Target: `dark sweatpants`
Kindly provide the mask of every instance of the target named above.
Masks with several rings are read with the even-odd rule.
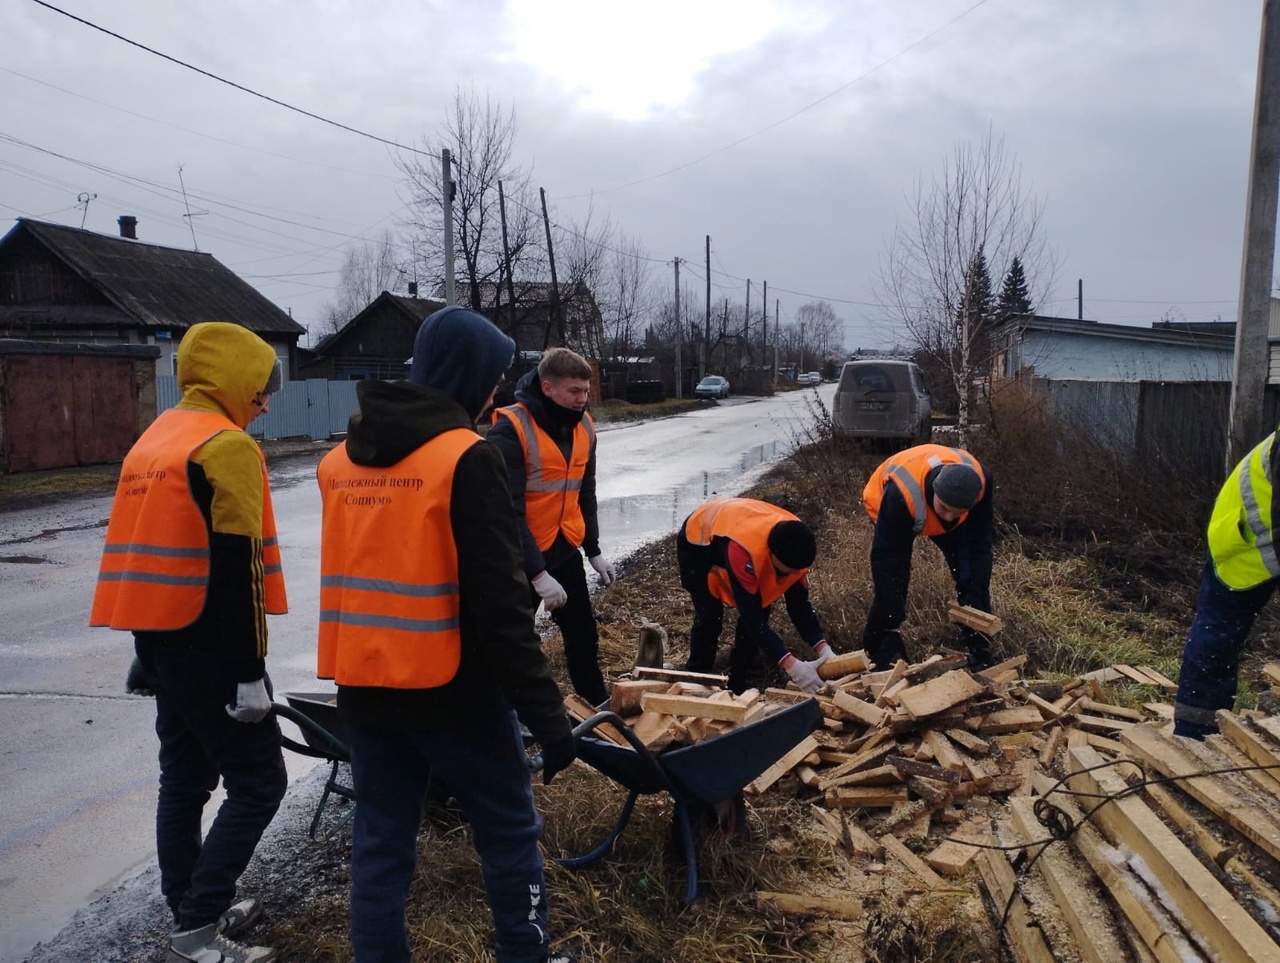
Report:
[[[586,578],[582,553],[576,549],[566,560],[545,570],[566,590],[568,599],[565,605],[549,614],[559,628],[562,636],[567,668],[574,691],[594,706],[599,706],[609,698],[598,662],[598,632]],[[531,595],[535,610],[541,599],[535,590]]]

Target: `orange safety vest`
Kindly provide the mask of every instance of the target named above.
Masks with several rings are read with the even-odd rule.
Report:
[[[335,680],[338,685],[416,689],[433,688],[449,682],[457,672],[461,656],[460,609],[457,553],[450,517],[451,493],[456,465],[466,450],[482,440],[473,430],[460,427],[440,434],[391,467],[370,467],[352,463],[344,445],[332,450],[320,463],[317,474],[322,496],[321,576],[318,677]]]
[[[777,506],[753,499],[728,497],[709,500],[695,510],[685,523],[684,535],[692,545],[709,546],[715,537],[727,537],[741,546],[749,554],[758,581],[762,607],[768,607],[778,600],[790,587],[804,578],[807,570],[780,576],[774,568],[767,541],[772,528],[780,522],[798,520],[796,516]],[[736,606],[727,569],[717,565],[708,573],[708,587],[713,596],[729,606]]]
[[[863,492],[864,505],[871,520],[876,521],[885,486],[890,482],[896,484],[914,518],[913,533],[917,535],[936,536],[948,531],[925,498],[925,477],[936,467],[946,464],[966,464],[977,472],[982,484],[980,498],[985,489],[985,475],[979,463],[966,451],[939,445],[927,444],[911,448],[884,461],[871,476]],[[967,510],[955,524],[962,523],[968,514]]]
[[[145,431],[124,459],[108,527],[89,624],[134,631],[174,631],[190,626],[200,617],[205,605],[210,569],[209,535],[206,522],[188,487],[187,464],[192,454],[221,431],[243,430],[219,412],[174,409],[163,412]],[[265,611],[274,614],[287,613],[287,601],[265,461],[263,456],[262,561],[264,569]]]
[[[574,431],[571,456],[567,464],[559,445],[537,424],[526,404],[518,403],[495,411],[495,420],[499,415],[507,417],[514,426],[525,453],[526,482],[525,489],[525,512],[527,525],[540,551],[549,549],[561,531],[572,546],[580,546],[585,536],[586,528],[579,501],[579,494],[595,436],[594,421],[586,412]]]

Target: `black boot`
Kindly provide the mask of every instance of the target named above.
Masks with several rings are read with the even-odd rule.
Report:
[[[873,670],[885,670],[891,668],[899,659],[906,660],[907,655],[904,643],[899,630],[887,630],[877,639],[866,646],[868,657],[873,664]]]

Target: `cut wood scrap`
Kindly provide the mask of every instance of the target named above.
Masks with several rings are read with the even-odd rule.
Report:
[[[981,737],[962,729],[957,728],[945,730],[945,735],[954,742],[968,750],[981,756],[990,756],[993,751],[992,744]]]
[[[895,768],[900,772],[915,776],[921,776],[950,784],[957,784],[962,780],[959,773],[939,766],[907,758],[900,755],[888,755],[885,760],[886,765]]]
[[[1250,718],[1249,723],[1261,732],[1265,733],[1277,746],[1280,746],[1280,717],[1267,717],[1263,718]]]
[[[906,783],[909,791],[918,798],[925,801],[932,807],[942,806],[950,802],[954,796],[954,790],[958,784],[949,784],[925,777],[919,776],[907,776]]]
[[[1061,717],[1062,712],[1055,704],[1032,692],[1027,692],[1025,697],[1027,702],[1038,710],[1046,721],[1054,721]]]
[[[1241,770],[1239,775],[1249,780],[1273,801],[1280,793],[1280,784],[1265,770],[1256,768],[1257,764],[1220,733],[1206,736],[1203,744],[1228,760],[1230,765]]]
[[[908,801],[908,791],[904,788],[878,787],[861,787],[859,788],[832,788],[825,791],[824,799],[827,806],[834,809],[853,808],[890,808],[896,803]]]
[[[868,743],[866,747],[852,759],[825,773],[819,788],[823,791],[838,783],[834,781],[859,770],[879,764],[886,756],[896,751],[896,745],[887,733],[882,732],[883,738]]]
[[[996,674],[1001,674],[1013,670],[1021,669],[1027,661],[1028,657],[1025,653],[1010,658],[982,670],[976,674],[990,678]]]
[[[889,674],[884,681],[878,688],[873,686],[873,690],[876,694],[875,705],[880,706],[885,704],[882,700],[884,693],[888,691],[898,682],[904,678],[907,666],[904,660],[899,659],[891,668]]]
[[[984,849],[976,858],[976,863],[993,903],[997,923],[1008,915],[1001,933],[1007,940],[1015,958],[1022,963],[1053,963],[1056,959],[1041,929],[1037,926],[1017,888],[1016,876],[1004,853]]]
[[[1065,730],[1059,727],[1053,729],[1045,746],[1040,752],[1038,760],[1041,766],[1047,768],[1052,765],[1065,737]]]
[[[1124,720],[1142,722],[1146,717],[1138,710],[1109,703],[1103,703],[1088,699],[1082,699],[1079,704],[1079,708],[1085,712],[1115,717]]]
[[[793,771],[802,784],[809,788],[817,789],[821,777],[819,776],[817,771],[811,765],[805,764],[800,764],[795,767]]]
[[[898,704],[915,719],[935,715],[968,700],[985,690],[967,671],[956,669],[917,685],[910,685],[897,694]]]
[[[945,888],[948,884],[899,839],[891,833],[885,833],[878,838],[886,853],[896,858],[931,889]]]
[[[860,920],[864,914],[861,903],[855,899],[834,899],[807,895],[757,891],[756,896],[757,906],[762,909],[771,907],[788,914],[848,920]]]
[[[692,716],[741,723],[748,708],[732,702],[723,702],[712,699],[686,695],[673,695],[649,692],[642,695],[641,705],[646,710],[665,712],[679,716]]]
[[[575,693],[571,693],[564,698],[565,709],[569,716],[580,722],[587,720],[596,714],[597,710],[585,699]],[[618,733],[611,723],[605,723],[596,726],[592,734],[624,747],[631,748],[625,737]]]
[[[971,718],[966,721],[967,727],[983,735],[992,735],[1015,732],[1028,729],[1038,729],[1043,727],[1045,721],[1038,709],[1028,706],[1016,708],[998,710],[984,715]]]
[[[1271,662],[1264,664],[1260,671],[1260,676],[1267,684],[1274,685],[1280,685],[1280,663]]]
[[[969,627],[986,635],[993,635],[1002,630],[1002,620],[991,614],[971,606],[958,604],[955,600],[948,603],[948,617],[952,622]]]
[[[1276,859],[1280,857],[1280,824],[1272,814],[1249,804],[1234,793],[1221,781],[1212,777],[1189,778],[1205,772],[1209,767],[1179,742],[1179,738],[1152,728],[1136,728],[1122,734],[1122,742],[1131,749],[1136,757],[1166,776],[1179,777],[1178,786]]]
[[[1132,753],[1121,743],[1095,733],[1086,733],[1086,741],[1089,746],[1119,758],[1127,759],[1132,758]]]
[[[1269,768],[1251,771],[1245,775],[1260,777],[1254,780],[1274,794],[1280,794],[1280,757],[1269,747],[1267,743],[1228,711],[1220,709],[1216,714],[1220,733],[1255,764]]]
[[[966,653],[954,652],[948,652],[944,654],[937,654],[921,662],[909,666],[906,672],[906,677],[914,683],[921,683],[952,670],[965,668],[968,664],[968,657]]]
[[[1228,960],[1250,960],[1280,963],[1280,948],[1138,796],[1126,795],[1101,805],[1092,816],[1116,844],[1129,848],[1142,859],[1193,931],[1199,934],[1218,957]],[[1105,761],[1089,746],[1069,749],[1067,757],[1072,789],[1115,796],[1129,791],[1128,785],[1119,775],[1103,766]],[[1126,743],[1136,746],[1150,736],[1161,736],[1157,731],[1138,728],[1124,734]]]
[[[876,698],[876,704],[884,706],[898,706],[898,695],[909,687],[910,683],[906,678],[901,678],[892,684],[885,687]]]
[[[725,688],[729,682],[726,675],[711,673],[705,673],[650,667],[636,667],[633,672],[633,677],[637,679],[661,679],[672,683],[677,682],[687,682],[704,684],[712,688]]]
[[[719,701],[732,700],[732,693],[722,688],[716,688],[700,683],[684,681],[678,681],[669,686],[668,693],[674,695],[688,695],[703,698],[719,696]]]
[[[746,786],[746,790],[753,793],[760,793],[765,791],[818,747],[817,741],[811,735],[806,737],[767,769],[758,777]]]
[[[802,702],[813,697],[805,693],[795,690],[770,687],[765,690],[764,697],[767,701],[794,704]]]
[[[1153,686],[1159,686],[1153,677],[1139,668],[1125,664],[1116,664],[1113,667],[1116,672],[1129,680],[1142,685]]]
[[[1076,716],[1074,724],[1077,728],[1090,732],[1097,732],[1102,734],[1123,732],[1138,727],[1135,723],[1123,720],[1106,718],[1106,717],[1081,714]]]
[[[1142,708],[1149,713],[1164,721],[1172,721],[1174,717],[1174,708],[1171,704],[1158,702],[1147,702],[1142,704]]]
[[[924,857],[924,861],[937,872],[949,876],[960,876],[979,851],[982,845],[994,843],[994,837],[991,831],[989,817],[969,817],[964,823],[947,833],[948,838]]]
[[[966,769],[963,759],[943,733],[935,730],[928,730],[922,734],[922,748],[927,746],[938,765],[948,770],[959,773],[964,773]]]
[[[986,671],[977,674],[986,679],[996,686],[1006,686],[1014,683],[1018,681],[1020,677],[1019,669],[1011,669],[998,672],[991,672],[990,674]]]
[[[905,827],[909,828],[920,820],[929,818],[931,813],[935,807],[922,800],[912,800],[896,803],[892,806],[892,811],[880,821],[877,831],[881,833],[899,832]]]
[[[815,819],[839,842],[852,854],[877,860],[883,857],[883,847],[860,827],[850,821],[843,810],[832,812],[819,806],[811,804],[810,808]]]
[[[1109,702],[1100,680],[1093,678],[1086,679],[1086,696],[1098,702],[1105,703]]]
[[[675,717],[659,712],[649,711],[643,713],[632,722],[632,730],[640,741],[653,752],[660,752],[675,742],[678,721]]]
[[[619,680],[612,683],[609,704],[611,710],[621,716],[629,716],[638,714],[642,711],[640,703],[641,695],[647,691],[667,691],[673,684],[662,680]]]
[[[846,774],[833,781],[828,779],[823,781],[822,786],[837,786],[841,787],[894,785],[904,781],[901,772],[893,766],[883,765],[872,768]]]
[[[1046,776],[1037,776],[1036,788],[1048,802],[1060,809],[1076,828],[1071,841],[1116,903],[1121,912],[1137,931],[1146,946],[1161,963],[1191,963],[1206,959],[1192,945],[1163,904],[1151,898],[1146,884],[1139,880],[1120,851],[1112,847],[1090,823],[1086,822],[1072,795],[1059,791],[1051,791],[1055,782]],[[1043,832],[1038,838],[1047,838]]]
[[[865,650],[857,650],[847,653],[835,655],[817,667],[819,677],[826,680],[833,680],[849,674],[866,672],[871,666]]]
[[[1144,665],[1133,667],[1152,679],[1160,688],[1170,692],[1177,692],[1178,684],[1152,667]]]
[[[888,714],[885,709],[862,700],[841,690],[837,690],[830,699],[836,709],[855,720],[869,726],[878,726],[883,723]]]
[[[1114,963],[1126,957],[1112,925],[1112,912],[1093,887],[1086,884],[1067,847],[1049,845],[1031,848],[1028,852],[1048,886],[1061,913],[1076,942],[1085,963]],[[1017,798],[1009,801],[1013,825],[1028,844],[1046,838],[1045,830],[1034,814],[1034,803],[1031,799]]]

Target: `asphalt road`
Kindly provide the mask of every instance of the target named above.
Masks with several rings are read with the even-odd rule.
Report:
[[[132,652],[131,636],[86,626],[111,497],[101,495],[0,514],[0,814],[0,963],[18,963],[36,943],[55,934],[78,908],[152,861],[156,754],[151,700],[123,694],[123,680]],[[805,390],[763,400],[731,398],[717,407],[653,422],[602,427],[598,444],[598,489],[603,551],[616,559],[673,530],[705,497],[741,492],[793,447],[809,421],[814,392]],[[318,607],[319,495],[314,482],[314,459],[284,461],[272,467],[272,487],[291,613],[271,619],[269,670],[278,691],[323,691],[331,687],[315,680],[314,657]],[[295,778],[314,762],[285,753]],[[835,386],[825,385],[816,392],[828,405]]]

